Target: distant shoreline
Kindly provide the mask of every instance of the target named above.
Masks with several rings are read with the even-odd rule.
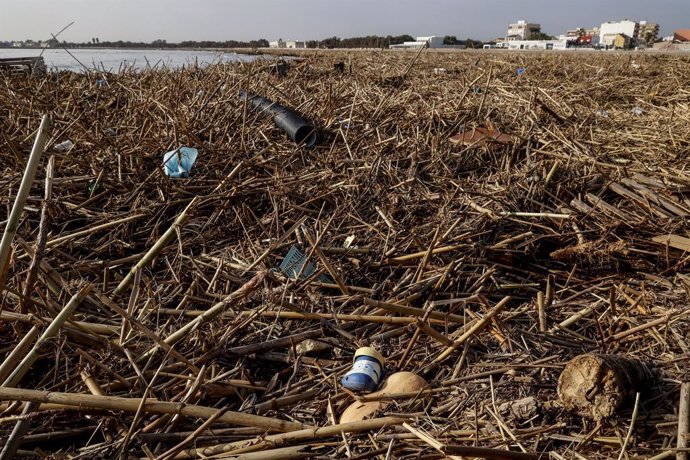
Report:
[[[307,48],[297,49],[275,48],[212,48],[190,47],[169,48],[151,47],[144,48],[136,47],[132,48],[118,47],[87,47],[85,48],[68,48],[67,51],[104,51],[137,52],[155,51],[164,52],[210,52],[250,56],[293,57],[302,57],[333,54],[387,53],[417,53],[418,49],[359,48]],[[553,53],[560,54],[601,52],[606,54],[613,53],[643,53],[666,54],[690,54],[688,51],[674,50],[649,49],[639,50],[599,50],[587,48],[581,49],[555,50],[521,50],[470,48],[463,49],[435,48],[425,49],[425,53],[437,53],[441,54],[454,53],[497,53],[501,54],[512,53]],[[32,51],[43,51],[43,48],[30,48],[0,47],[0,51],[7,50],[19,51],[23,50],[27,51],[27,55],[32,55]],[[46,48],[45,51],[66,51],[62,48]]]

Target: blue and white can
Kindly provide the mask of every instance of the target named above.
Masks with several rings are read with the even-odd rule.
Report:
[[[355,353],[353,367],[345,375],[341,380],[341,384],[346,388],[353,391],[362,392],[370,392],[376,390],[380,384],[383,374],[383,367],[384,359],[382,355],[371,347],[361,347]]]

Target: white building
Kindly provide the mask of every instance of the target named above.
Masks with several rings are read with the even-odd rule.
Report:
[[[293,40],[289,40],[286,42],[286,48],[291,49],[304,49],[307,47],[305,41]]]
[[[620,35],[624,35],[631,38],[634,41],[638,39],[639,35],[639,23],[627,19],[619,22],[608,22],[601,25],[599,33],[599,43],[603,46],[613,46],[616,36]]]
[[[425,42],[427,43],[429,48],[440,48],[444,46],[444,37],[437,36],[433,35],[435,36],[417,37],[416,36],[416,41],[419,42]]]
[[[541,29],[540,24],[534,23],[529,23],[524,20],[519,20],[518,22],[513,24],[509,24],[506,39],[509,40],[529,40],[534,33],[538,33]]]
[[[286,42],[281,39],[276,40],[278,41],[270,41],[269,44],[269,48],[274,48],[281,49],[286,48]]]
[[[434,48],[455,47],[452,45],[443,45],[444,37],[434,35],[430,36],[422,36],[416,37],[415,41],[411,42],[405,42],[402,44],[390,45],[391,50],[392,49],[420,48],[426,45],[429,48]]]
[[[515,50],[565,50],[568,46],[568,40],[507,40],[496,43],[496,48]]]

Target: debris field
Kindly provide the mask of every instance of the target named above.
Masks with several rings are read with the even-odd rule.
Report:
[[[52,72],[42,78],[0,73],[0,161],[4,232],[43,116],[47,114],[45,147],[8,254],[0,315],[0,438],[24,458],[345,458],[356,459],[515,458],[670,458],[677,455],[680,385],[688,380],[690,309],[690,226],[690,57],[646,53],[312,52],[288,61],[287,72],[272,72],[269,61],[141,71]],[[603,415],[588,417],[559,399],[559,377],[569,360],[589,352],[639,361],[653,378]],[[384,358],[385,375],[403,371],[422,382],[411,390],[362,394],[349,391],[339,384],[359,347],[374,347]],[[298,145],[239,94],[242,90],[293,109],[317,129],[315,146]],[[199,151],[187,177],[168,177],[162,155],[184,146]],[[347,406],[374,402],[364,420],[340,422]]]

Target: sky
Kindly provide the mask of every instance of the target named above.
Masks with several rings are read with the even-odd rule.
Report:
[[[690,0],[392,0],[80,0],[0,0],[0,40],[45,40],[68,24],[75,23],[58,38],[71,42],[85,42],[96,36],[102,41],[150,41],[162,39],[172,42],[187,40],[211,40],[215,41],[265,39],[320,39],[336,36],[341,38],[368,35],[455,35],[458,39],[471,38],[486,40],[506,35],[507,24],[522,19],[542,24],[542,32],[555,36],[575,27],[592,27],[607,21],[627,18],[659,23],[661,27],[660,36],[671,35],[675,29],[690,28]]]

